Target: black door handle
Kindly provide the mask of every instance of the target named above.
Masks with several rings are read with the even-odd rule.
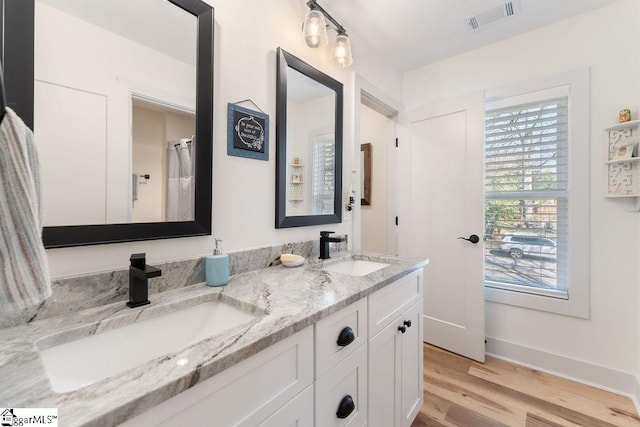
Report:
[[[338,338],[337,341],[337,345],[343,347],[348,345],[354,341],[355,339],[355,335],[351,327],[345,327],[340,333]]]
[[[478,236],[474,234],[473,234],[468,238],[462,237],[458,237],[458,239],[460,239],[468,241],[474,244],[477,244],[480,240]]]
[[[351,395],[346,395],[341,401],[337,410],[336,415],[338,418],[342,419],[346,418],[353,412],[355,408],[355,404]]]

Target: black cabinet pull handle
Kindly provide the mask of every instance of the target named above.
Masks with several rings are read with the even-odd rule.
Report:
[[[348,345],[354,341],[356,337],[351,327],[345,327],[340,333],[337,340],[337,345],[343,347]]]
[[[398,330],[402,333],[404,334],[406,331],[406,326],[402,325],[404,326],[398,326]]]
[[[405,319],[404,324],[406,327],[411,327],[412,323],[411,320],[406,320]]]
[[[355,404],[351,395],[346,395],[341,401],[338,407],[336,414],[337,418],[343,419],[348,417],[355,409]]]
[[[469,238],[462,237],[458,237],[458,239],[460,239],[468,241],[474,244],[477,244],[480,240],[478,236],[474,234],[473,234],[469,236]]]

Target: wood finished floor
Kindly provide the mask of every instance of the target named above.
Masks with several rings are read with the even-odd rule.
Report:
[[[411,427],[459,426],[468,427],[502,426],[515,427],[555,427],[559,426],[612,427],[640,426],[640,420],[631,399],[494,358],[488,357],[484,365],[438,348],[424,344],[424,393],[425,403]]]

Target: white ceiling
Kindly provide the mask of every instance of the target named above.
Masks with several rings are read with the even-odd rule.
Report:
[[[318,0],[319,4],[345,27],[352,41],[354,61],[357,61],[358,51],[368,50],[386,61],[390,60],[395,69],[405,71],[502,40],[540,27],[614,3],[620,0],[518,0],[521,13],[473,32],[468,29],[466,19],[482,9],[506,2],[498,0]],[[331,39],[335,32],[330,32]]]
[[[504,3],[505,0],[319,0],[319,4],[343,25],[351,38],[354,60],[358,61],[358,52],[365,52],[390,62],[396,70],[405,71],[536,29],[540,27],[614,3],[621,0],[515,0],[520,10],[519,14],[473,32],[468,29],[466,19],[485,8]],[[191,64],[195,65],[196,18],[164,0],[107,0],[100,1],[76,0],[38,0],[133,40]],[[330,38],[336,34],[331,30]],[[299,0],[303,5],[307,0]]]

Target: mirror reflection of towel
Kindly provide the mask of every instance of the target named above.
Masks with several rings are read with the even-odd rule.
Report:
[[[166,217],[167,221],[194,221],[194,190],[192,170],[193,164],[191,153],[193,149],[190,138],[182,138],[179,143],[170,142],[168,148],[167,157],[168,161],[167,174],[168,178],[167,185],[167,194]]]
[[[134,202],[139,199],[138,198],[137,192],[138,190],[138,177],[136,173],[132,174],[132,202]]]

